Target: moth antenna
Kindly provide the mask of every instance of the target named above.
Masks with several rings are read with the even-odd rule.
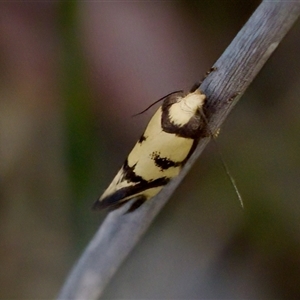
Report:
[[[233,177],[230,172],[228,167],[227,164],[226,164],[219,146],[215,138],[215,136],[211,131],[209,127],[207,119],[202,110],[200,112],[207,126],[209,133],[213,140],[215,146],[217,150],[222,163],[222,165],[225,171],[227,176],[231,183],[234,189],[242,208],[243,209],[244,209],[244,205],[242,197],[240,193]]]
[[[192,93],[196,91],[201,85],[203,82],[208,76],[208,75],[217,70],[217,68],[213,66],[214,67],[209,68],[211,69],[207,71],[203,77],[202,80],[198,81],[194,84],[190,90],[190,93]]]
[[[138,115],[142,114],[148,110],[153,106],[159,102],[164,100],[166,98],[176,93],[183,92],[182,90],[178,90],[180,91],[175,91],[170,93],[159,99],[153,103],[144,110],[138,113],[133,115],[132,117],[138,116]]]
[[[226,164],[219,146],[213,135],[213,140],[218,152],[220,158],[224,169],[231,183],[234,188],[236,194],[238,198],[242,208],[244,209],[244,205],[242,197],[239,191],[234,179],[229,170],[227,164]]]

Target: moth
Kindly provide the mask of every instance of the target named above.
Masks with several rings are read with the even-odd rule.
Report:
[[[180,173],[181,169],[191,156],[201,138],[210,136],[207,126],[207,121],[203,111],[203,107],[206,97],[199,88],[199,84],[196,84],[187,94],[182,91],[174,92],[162,98],[163,103],[157,110],[149,122],[144,132],[128,156],[123,165],[111,183],[100,198],[94,204],[93,209],[102,209],[106,208],[115,209],[120,207],[130,200],[135,199],[127,212],[131,212],[137,209],[146,201],[157,195],[169,181]]]

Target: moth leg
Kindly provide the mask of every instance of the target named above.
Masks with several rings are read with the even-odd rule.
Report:
[[[135,200],[127,211],[126,214],[129,213],[130,213],[134,211],[140,207],[147,199],[146,197],[141,195],[142,196],[137,197],[136,200]]]
[[[199,88],[202,83],[208,76],[208,75],[214,71],[218,70],[217,69],[216,67],[211,67],[205,74],[201,81],[196,82],[192,87],[189,92],[192,93],[193,93]]]
[[[199,84],[200,86],[204,80],[209,76],[209,74],[217,70],[217,67],[213,67],[215,66],[212,67],[207,71],[202,79]]]
[[[241,92],[239,91],[235,93],[227,100],[227,103],[231,103],[231,102],[236,100],[237,97],[241,95]]]

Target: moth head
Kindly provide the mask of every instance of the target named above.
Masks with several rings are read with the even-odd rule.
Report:
[[[170,106],[169,111],[169,117],[172,122],[173,123],[177,125],[182,126],[188,123],[192,117],[193,117],[199,113],[199,110],[201,110],[205,100],[206,96],[198,89],[194,90],[196,91],[186,94],[188,95],[182,96],[178,96],[175,102]]]

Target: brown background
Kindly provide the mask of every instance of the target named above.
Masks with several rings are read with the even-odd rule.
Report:
[[[172,90],[189,89],[210,68],[257,6],[259,1],[215,1],[111,2],[56,2],[0,3],[0,250],[0,299],[49,299],[55,297],[67,274],[107,213],[92,213],[89,208],[111,180],[150,118],[152,111],[134,118],[130,117]],[[243,196],[245,207],[243,211],[224,172],[215,147],[210,145],[108,287],[104,295],[106,299],[122,298],[133,299],[242,299],[259,298],[298,299],[300,295],[300,187],[299,183],[300,77],[300,26],[299,21],[279,47],[227,120],[218,139],[219,146]]]

